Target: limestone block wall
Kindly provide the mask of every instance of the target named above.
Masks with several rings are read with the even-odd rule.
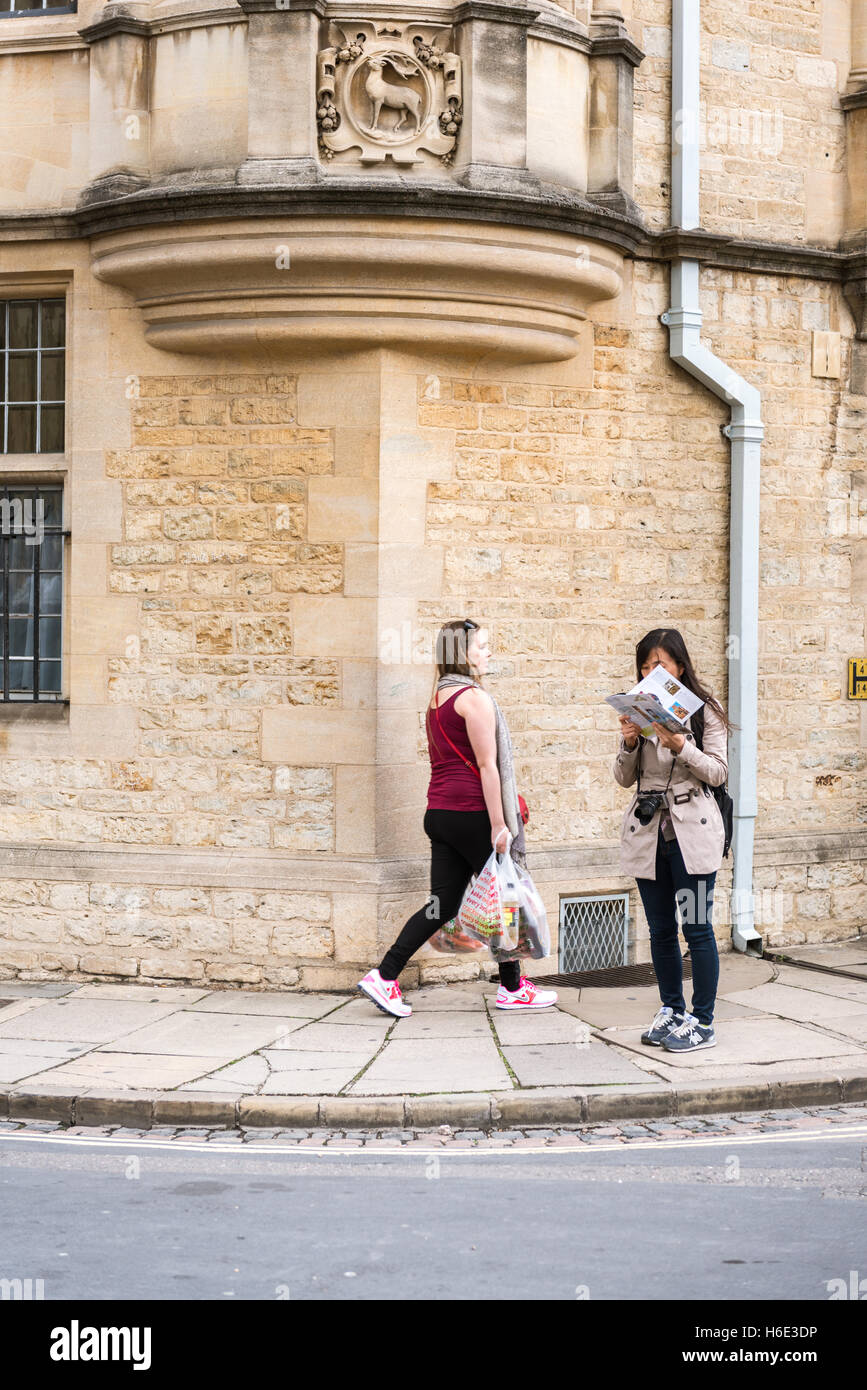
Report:
[[[834,246],[844,230],[846,187],[844,114],[839,104],[849,76],[851,53],[851,0],[792,0],[784,5],[754,0],[732,5],[723,0],[702,0],[702,133],[701,222],[704,229],[761,240]],[[626,20],[629,31],[647,55],[635,77],[635,134],[636,196],[651,226],[660,229],[668,225],[669,194],[667,168],[670,133],[670,0],[632,0]]]
[[[15,141],[6,140],[0,158],[0,206],[3,210],[72,207],[87,176],[89,129],[89,78],[87,49],[82,45],[69,51],[9,53],[0,48],[3,76],[3,100],[4,122],[10,132],[14,127]],[[30,21],[17,20],[7,21],[19,26]],[[1,45],[6,31],[0,30]]]
[[[460,263],[460,295],[442,311],[443,289],[456,290],[458,265],[429,208],[400,289],[417,293],[434,257],[448,272],[429,295],[440,322],[376,325],[378,337],[326,338],[346,303],[305,340],[275,330],[271,253],[206,276],[229,244],[226,219],[171,227],[181,251],[160,257],[157,234],[132,226],[129,279],[91,268],[92,247],[73,218],[0,241],[0,285],[18,293],[65,293],[69,320],[67,448],[64,455],[5,457],[5,475],[62,480],[68,528],[65,651],[68,708],[0,713],[0,976],[220,981],[289,988],[351,987],[427,894],[424,708],[431,688],[430,639],[444,619],[469,614],[490,626],[498,665],[492,685],[512,725],[521,787],[531,805],[530,861],[555,930],[562,895],[630,891],[634,958],[647,959],[647,937],[633,882],[620,876],[615,845],[626,796],[609,775],[617,728],[601,697],[631,680],[635,639],[661,621],[683,628],[704,677],[725,699],[729,493],[725,406],[670,363],[660,313],[668,307],[668,265],[633,242],[621,284],[620,249],[581,246],[571,232],[510,226],[494,261],[495,223]],[[867,486],[863,450],[867,372],[853,370],[856,326],[838,281],[818,279],[804,260],[798,274],[705,268],[701,284],[704,341],[763,393],[757,924],[769,945],[851,935],[865,928],[867,716],[845,698],[846,659],[867,645]],[[0,157],[3,211],[70,210],[90,179],[159,180],[174,194],[220,179],[234,192],[264,176],[293,187],[289,159],[317,157],[312,88],[281,84],[292,42],[310,47],[316,16],[222,10],[188,27],[177,4],[161,32],[79,40],[103,8],[86,0],[78,14],[0,24],[0,68],[16,119],[16,149]],[[704,1],[702,219],[705,230],[742,238],[832,248],[846,227],[845,117],[839,101],[854,62],[848,1]],[[547,18],[527,40],[527,103],[498,124],[499,78],[468,47],[478,105],[449,181],[473,155],[581,191],[635,199],[651,231],[669,225],[669,0],[584,1],[559,7],[598,32],[619,12],[644,57],[635,71],[635,131],[624,73],[638,58],[595,56]],[[230,215],[293,251],[287,296],[318,278],[358,294],[363,272],[308,253],[298,220],[274,206],[266,228],[253,195]],[[541,362],[539,300],[523,301],[521,247],[542,280],[546,254],[570,265],[569,359]],[[339,235],[369,256],[375,288],[389,265],[377,208],[366,229],[335,219]],[[515,366],[496,365],[512,299],[531,323]],[[841,333],[840,376],[813,376],[813,333]],[[406,978],[474,975],[479,963],[423,958]],[[476,263],[501,279],[501,298],[473,300]],[[220,337],[211,308],[181,331],[202,286],[219,301]],[[727,864],[717,893],[716,936],[728,944]],[[491,333],[459,334],[461,294]],[[548,269],[545,293],[562,308],[567,278]],[[246,91],[250,40],[263,82]]]
[[[0,971],[8,975],[229,981],[272,987],[349,987],[427,893],[423,711],[430,688],[429,640],[443,619],[468,613],[490,625],[498,661],[494,687],[513,728],[521,787],[531,805],[530,859],[555,931],[561,895],[632,891],[633,956],[647,958],[647,936],[632,882],[619,874],[615,846],[625,797],[608,772],[617,737],[601,697],[630,679],[633,644],[647,627],[670,620],[685,631],[702,673],[726,696],[728,448],[718,431],[726,412],[669,363],[658,315],[667,301],[666,267],[637,259],[626,292],[589,326],[582,352],[565,363],[495,368],[471,357],[412,356],[384,351],[269,361],[193,358],[148,347],[124,294],[93,281],[72,247],[74,369],[68,459],[42,462],[65,479],[71,528],[68,602],[70,703],[66,722],[3,723],[0,768]],[[864,402],[810,371],[810,328],[815,321],[852,329],[836,286],[709,270],[703,283],[708,341],[760,384],[765,401],[760,688],[759,924],[770,944],[851,935],[864,925],[864,734],[856,707],[844,701],[844,651],[865,641],[863,579],[850,565],[865,519],[851,510]],[[423,979],[478,972],[477,962],[419,961]],[[717,939],[727,945],[726,866],[717,899]]]
[[[683,630],[704,679],[725,699],[728,580],[728,447],[720,432],[727,411],[669,363],[658,315],[667,304],[667,270],[639,261],[634,268],[630,318],[619,300],[596,326],[592,368],[577,361],[521,381],[437,380],[437,400],[420,388],[419,419],[448,433],[454,448],[454,475],[429,489],[427,534],[445,549],[443,600],[419,609],[432,620],[447,608],[490,623],[499,671],[496,692],[510,707],[522,781],[533,810],[531,843],[544,848],[616,840],[626,797],[608,771],[616,740],[602,697],[632,679],[634,642],[650,627],[669,623]],[[863,582],[853,575],[852,556],[867,527],[863,482],[863,398],[852,397],[840,380],[811,376],[812,327],[843,328],[851,349],[851,321],[838,288],[805,280],[707,270],[702,289],[707,342],[762,390],[766,435],[763,448],[760,625],[758,891],[766,893],[764,929],[771,944],[850,934],[864,928],[867,902],[862,878],[867,734],[858,706],[845,698],[846,654],[862,650],[866,640]],[[804,843],[821,844],[821,863],[804,861]],[[599,891],[624,891],[615,869]],[[855,843],[862,862],[849,860]]]
[[[343,545],[308,541],[308,485],[334,473],[332,432],[297,426],[297,379],[290,375],[236,374],[137,378],[130,449],[107,452],[106,473],[121,480],[124,535],[109,551],[109,591],[137,596],[141,616],[128,654],[108,662],[108,699],[138,710],[137,758],[154,758],[162,793],[155,808],[151,782],[91,809],[128,812],[129,818],[91,819],[87,839],[127,837],[137,843],[268,847],[301,850],[332,849],[334,840],[334,785],[331,767],[263,767],[260,762],[262,709],[283,705],[337,705],[340,669],[333,658],[293,654],[293,618],[305,623],[304,595],[342,592],[344,577]]]

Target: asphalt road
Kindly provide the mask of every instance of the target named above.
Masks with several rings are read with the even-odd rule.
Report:
[[[182,1140],[0,1136],[0,1278],[41,1279],[44,1300],[468,1300],[829,1300],[835,1280],[867,1279],[867,1125],[862,1122],[828,1132],[680,1140],[565,1152],[538,1152],[300,1151],[274,1145],[184,1144]]]

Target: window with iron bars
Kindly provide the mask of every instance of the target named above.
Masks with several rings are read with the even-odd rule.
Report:
[[[0,0],[0,19],[20,15],[34,16],[55,13],[77,13],[77,0],[71,4],[68,0],[40,0],[16,0]]]
[[[579,896],[560,899],[559,968],[563,974],[627,965],[628,959],[629,893],[598,896]]]
[[[63,298],[0,300],[0,345],[2,360],[3,452],[9,454],[62,452],[64,448],[65,398],[65,302]]]
[[[2,687],[0,702],[15,703],[57,702],[62,700],[63,551],[64,543],[62,486],[52,483],[27,486],[0,485],[0,658],[2,662]]]

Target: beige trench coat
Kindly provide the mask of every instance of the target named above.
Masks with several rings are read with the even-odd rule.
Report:
[[[641,790],[663,790],[674,758],[675,764],[667,797],[672,820],[687,872],[700,875],[709,874],[720,868],[723,856],[724,830],[721,813],[709,788],[725,783],[727,775],[727,739],[725,725],[711,707],[705,706],[705,726],[702,752],[698,749],[688,720],[686,727],[686,743],[678,755],[656,743],[641,741],[635,750],[628,751],[622,738],[613,769],[614,778],[623,787],[633,786],[637,780],[638,755],[641,751]],[[635,793],[622,821],[620,860],[622,873],[639,878],[655,879],[656,853],[661,807],[645,827],[634,816]]]

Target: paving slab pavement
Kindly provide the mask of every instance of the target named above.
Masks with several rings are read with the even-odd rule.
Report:
[[[440,984],[406,992],[414,1013],[401,1021],[384,1016],[365,998],[344,993],[205,989],[172,985],[0,981],[0,1115],[75,1125],[96,1114],[147,1128],[180,1117],[187,1123],[319,1126],[340,1121],[350,1126],[459,1123],[479,1127],[670,1117],[779,1104],[836,1104],[867,1099],[867,938],[792,950],[788,954],[847,974],[731,954],[722,956],[715,1047],[685,1057],[642,1045],[639,1037],[659,1005],[655,987],[560,989],[557,1007],[534,1013],[505,1013],[494,1008],[496,986],[481,981]]]

